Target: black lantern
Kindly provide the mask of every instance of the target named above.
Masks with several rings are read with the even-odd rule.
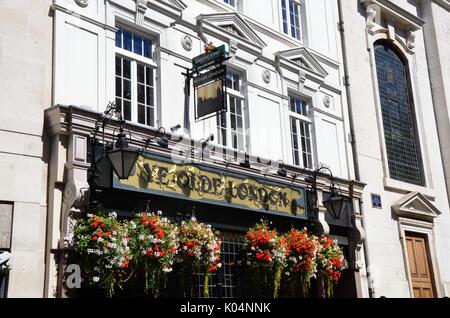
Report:
[[[345,196],[340,195],[336,190],[333,184],[332,186],[331,193],[327,199],[323,201],[323,204],[331,215],[333,219],[339,219],[342,214],[343,211],[347,208],[348,200]]]
[[[128,142],[126,136],[123,131],[123,125],[121,125],[119,134],[117,136],[117,140],[112,150],[108,151],[107,155],[114,170],[116,174],[119,179],[128,179],[133,168],[137,160],[139,153],[136,149],[128,146]]]

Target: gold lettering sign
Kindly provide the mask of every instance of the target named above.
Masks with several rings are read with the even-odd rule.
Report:
[[[114,180],[115,187],[173,196],[193,200],[204,201],[215,204],[238,206],[243,208],[267,211],[300,216],[304,216],[304,204],[292,204],[293,201],[304,202],[304,190],[266,183],[250,178],[233,176],[227,173],[211,171],[189,164],[176,164],[140,156],[136,164],[135,172],[126,180]]]

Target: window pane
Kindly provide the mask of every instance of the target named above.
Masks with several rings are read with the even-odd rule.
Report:
[[[122,31],[120,28],[116,33],[116,47],[117,47],[121,48],[122,46]]]
[[[230,104],[230,111],[231,113],[235,113],[235,99],[232,97],[231,96],[229,100]]]
[[[116,68],[116,75],[122,76],[122,71],[121,67],[122,59],[120,57],[116,56],[116,64],[115,62]]]
[[[146,39],[144,39],[144,57],[151,58],[152,58],[151,55],[152,55],[151,48],[151,44],[150,40]]]
[[[145,86],[140,84],[138,84],[137,89],[137,93],[138,103],[140,103],[144,104],[145,102]]]
[[[126,101],[123,101],[123,115],[125,120],[131,120],[131,103],[132,102],[124,100]]]
[[[242,130],[243,128],[243,121],[241,116],[238,116],[237,119],[237,125],[238,129]]]
[[[131,81],[127,80],[123,80],[123,97],[127,99],[131,100]]]
[[[143,124],[145,124],[146,120],[145,122],[145,106],[141,105],[138,105],[138,123]]]
[[[125,50],[132,51],[132,35],[131,33],[127,31],[123,31],[123,47]]]
[[[142,55],[142,37],[138,35],[135,34],[134,37],[133,45],[134,47],[133,49],[134,53],[141,55]]]
[[[242,116],[242,100],[238,99],[236,101],[236,108],[237,114]]]
[[[123,59],[123,77],[128,78],[126,79],[131,79],[131,62],[129,60]]]
[[[154,104],[153,89],[150,87],[146,87],[146,99],[147,105],[154,106]]]
[[[140,83],[145,83],[145,66],[138,64],[137,67],[137,81]]]
[[[154,108],[151,107],[147,107],[147,125],[152,126],[154,126]]]
[[[236,116],[234,114],[230,114],[231,128],[232,130],[236,130]]]
[[[121,78],[117,77],[116,78],[116,96],[120,96],[121,98],[122,94],[122,82]]]

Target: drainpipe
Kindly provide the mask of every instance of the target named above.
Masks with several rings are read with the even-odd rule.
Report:
[[[344,82],[347,98],[347,104],[349,116],[350,134],[350,141],[352,149],[352,154],[354,166],[355,179],[360,182],[360,174],[358,156],[355,134],[353,111],[352,96],[350,86],[350,78],[348,68],[348,60],[346,40],[344,23],[342,7],[342,0],[337,0],[339,15],[339,29],[341,37],[342,52],[343,56],[344,76]],[[370,273],[368,269],[370,268],[370,261],[368,249],[367,237],[363,242],[366,271],[368,279],[368,287],[369,297],[373,298],[375,293],[369,280]],[[362,223],[364,229],[366,226],[364,215],[364,207],[363,202],[360,198],[359,202],[360,208],[360,212],[362,216]]]
[[[285,82],[282,69],[281,66],[280,56],[280,52],[276,52],[278,53],[275,53],[275,65],[276,71],[279,73],[281,85],[282,104],[283,104],[282,110],[282,114],[285,112],[284,103],[285,86]],[[285,155],[285,147],[283,143],[282,148],[282,152],[283,158]],[[284,125],[282,121],[283,116],[282,115],[280,119],[281,127],[285,126]],[[285,140],[284,135],[285,137],[285,131],[282,130],[283,138],[283,140]]]

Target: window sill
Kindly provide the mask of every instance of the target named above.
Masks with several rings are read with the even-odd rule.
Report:
[[[407,193],[414,192],[418,192],[424,195],[429,198],[429,199],[434,200],[436,196],[433,188],[419,186],[400,181],[385,177],[383,183],[384,181],[384,186],[385,190],[392,190],[396,192]]]

